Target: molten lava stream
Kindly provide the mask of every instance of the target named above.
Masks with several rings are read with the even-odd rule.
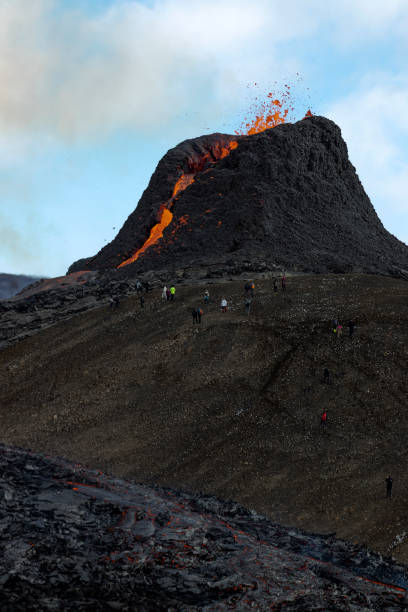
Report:
[[[158,223],[154,225],[150,232],[149,238],[145,242],[142,247],[135,252],[131,257],[121,263],[116,267],[120,268],[134,262],[150,247],[159,241],[163,236],[163,232],[173,219],[173,215],[170,210],[178,193],[183,191],[195,181],[195,173],[203,169],[196,166],[195,171],[187,174],[183,173],[176,182],[170,199],[160,207],[159,211],[160,219]],[[222,159],[228,155],[234,149],[238,146],[238,141],[232,141],[226,145],[219,144],[215,154],[216,159]],[[208,152],[200,161],[204,163],[209,157]]]
[[[173,216],[172,212],[167,208],[163,208],[160,220],[151,230],[149,237],[140,249],[134,253],[134,255],[120,264],[119,264],[118,268],[129,264],[137,260],[139,256],[145,252],[148,248],[162,238],[164,229],[169,225],[172,220]]]

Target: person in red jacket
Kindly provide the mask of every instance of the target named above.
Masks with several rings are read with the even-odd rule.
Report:
[[[322,425],[326,425],[327,423],[327,413],[328,412],[324,411],[321,416],[321,419],[320,424]]]

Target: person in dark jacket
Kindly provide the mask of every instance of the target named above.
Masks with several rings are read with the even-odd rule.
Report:
[[[277,293],[278,289],[277,280],[276,277],[273,281],[273,287],[274,293]]]
[[[193,308],[192,311],[193,324],[197,323],[197,308]]]
[[[143,309],[144,308],[145,298],[142,294],[140,297],[140,307]]]
[[[246,314],[249,316],[252,302],[252,297],[248,296],[246,300],[245,305]]]
[[[390,475],[385,479],[386,485],[386,496],[387,498],[391,498],[392,496],[392,490],[393,480],[391,476]]]

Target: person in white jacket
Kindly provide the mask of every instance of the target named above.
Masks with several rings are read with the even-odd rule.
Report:
[[[222,312],[227,312],[227,300],[224,298],[222,298],[221,303],[221,308]]]
[[[167,300],[167,288],[168,287],[164,286],[162,292],[162,299]]]

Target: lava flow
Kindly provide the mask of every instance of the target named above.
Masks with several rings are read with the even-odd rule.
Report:
[[[174,201],[177,195],[183,191],[194,182],[196,174],[204,169],[207,163],[214,163],[219,160],[224,158],[234,149],[238,147],[238,141],[232,141],[227,144],[217,143],[210,151],[196,159],[189,159],[188,166],[190,172],[186,173],[183,172],[176,182],[170,199],[160,206],[158,213],[158,223],[153,226],[147,239],[140,249],[137,250],[131,257],[120,263],[117,267],[120,268],[137,260],[149,248],[160,240],[163,236],[163,232],[169,225],[173,218],[173,214],[170,210],[173,206]]]

